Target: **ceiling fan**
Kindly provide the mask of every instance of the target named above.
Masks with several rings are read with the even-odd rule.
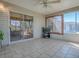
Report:
[[[61,0],[40,0],[40,4],[44,5],[42,6],[47,8],[49,4],[52,4],[61,2]]]

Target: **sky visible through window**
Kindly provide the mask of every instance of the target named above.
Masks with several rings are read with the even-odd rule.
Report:
[[[72,13],[64,14],[64,22],[75,22],[75,12]]]
[[[67,33],[71,33],[76,32],[74,33],[79,32],[79,11],[77,11],[75,12],[65,13],[64,16],[64,32]]]
[[[11,25],[16,26],[20,26],[20,21],[15,20],[11,20]]]

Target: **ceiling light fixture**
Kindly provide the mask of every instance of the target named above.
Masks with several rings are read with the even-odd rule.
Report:
[[[41,0],[40,3],[42,5],[47,8],[49,4],[59,3],[61,0]]]

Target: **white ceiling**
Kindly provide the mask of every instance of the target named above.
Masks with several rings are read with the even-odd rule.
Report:
[[[62,11],[62,10],[71,8],[77,6],[79,6],[79,0],[61,0],[61,2],[59,3],[51,4],[50,3],[48,8],[45,8],[41,5],[40,5],[39,1],[41,0],[4,0],[4,1],[17,5],[28,9],[34,11],[45,15],[50,14],[55,12]]]

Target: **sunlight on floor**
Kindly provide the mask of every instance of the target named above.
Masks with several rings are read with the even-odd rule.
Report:
[[[76,34],[79,34],[79,32],[76,32]]]
[[[70,42],[70,44],[78,48],[79,48],[79,44],[74,43]]]

